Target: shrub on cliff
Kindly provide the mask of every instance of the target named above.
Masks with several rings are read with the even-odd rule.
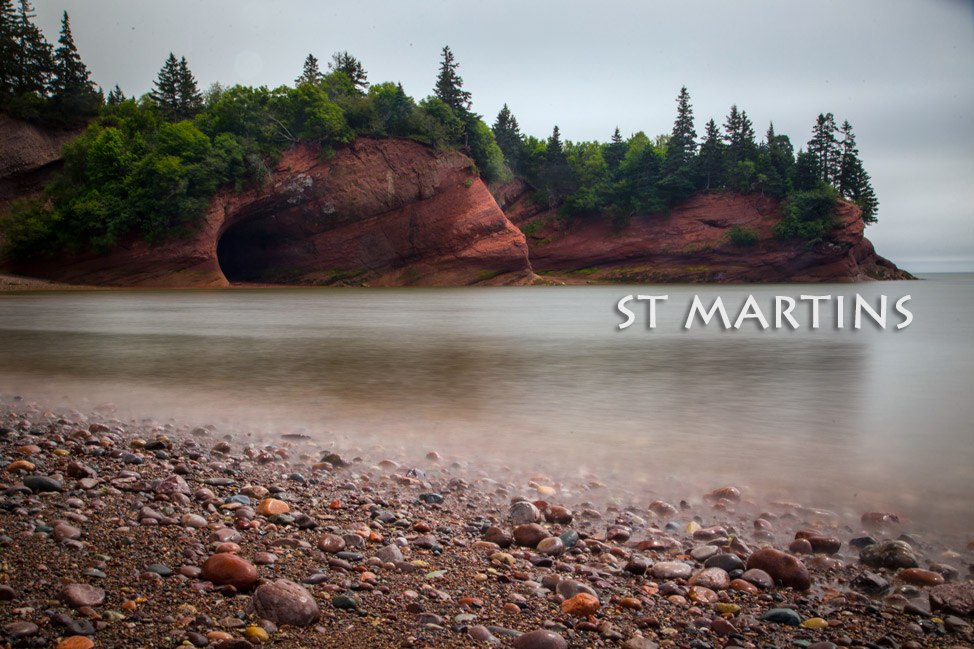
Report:
[[[839,192],[824,183],[813,189],[793,192],[788,196],[783,205],[785,216],[774,228],[774,233],[777,238],[783,240],[802,240],[808,242],[824,240],[835,225],[835,212],[839,199]]]

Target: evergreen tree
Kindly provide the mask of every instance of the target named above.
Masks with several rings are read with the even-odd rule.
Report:
[[[14,92],[16,75],[16,64],[20,46],[18,34],[18,16],[12,0],[0,0],[0,94],[10,94]]]
[[[725,148],[720,131],[714,120],[710,119],[706,125],[704,140],[700,147],[699,155],[697,161],[699,168],[699,176],[704,190],[716,189],[723,186]]]
[[[878,202],[868,174],[865,170],[860,158],[851,124],[845,120],[840,128],[843,138],[840,144],[840,168],[837,180],[837,188],[844,197],[856,203],[862,211],[863,220],[867,223],[876,223],[876,214],[878,210]]]
[[[109,106],[116,106],[124,102],[126,98],[117,83],[109,93],[106,99],[106,104]]]
[[[820,180],[826,183],[837,185],[840,172],[841,158],[840,148],[835,135],[837,129],[833,113],[819,114],[813,129],[813,138],[807,143],[808,152],[816,157]]]
[[[158,75],[151,96],[167,119],[175,120],[180,108],[179,83],[179,75],[180,71],[179,63],[171,51]]]
[[[694,127],[693,114],[689,94],[685,85],[683,86],[677,99],[678,111],[666,152],[666,165],[668,173],[673,173],[678,170],[687,168],[693,160],[696,152],[696,132]]]
[[[626,153],[626,145],[621,135],[619,128],[616,127],[609,143],[605,148],[603,157],[611,174],[616,172]]]
[[[177,81],[177,85],[179,101],[179,109],[177,115],[177,119],[182,120],[191,118],[201,110],[203,105],[203,99],[195,78],[189,69],[186,58],[182,57],[179,63]]]
[[[17,40],[17,47],[12,67],[13,91],[19,94],[34,93],[46,96],[53,71],[52,49],[40,31],[33,23],[33,9],[28,0],[20,0],[20,8],[17,13],[14,29]]]
[[[816,189],[820,184],[820,170],[817,156],[804,150],[799,150],[794,167],[792,183],[793,189],[797,191],[806,191]]]
[[[542,169],[542,179],[550,207],[554,207],[561,203],[564,199],[575,191],[576,185],[574,172],[566,157],[560,137],[560,131],[556,124],[547,143],[547,148]]]
[[[471,96],[470,92],[463,90],[463,80],[457,71],[459,67],[449,46],[444,46],[442,50],[442,59],[434,90],[434,95],[460,115],[467,113],[471,105]]]
[[[94,85],[91,81],[89,71],[81,59],[74,42],[66,10],[63,14],[59,41],[59,45],[54,54],[54,64],[55,74],[51,84],[53,98],[61,104],[76,109],[81,108],[81,104],[89,102],[97,97]]]
[[[318,59],[309,53],[304,63],[302,74],[295,79],[295,87],[304,83],[309,83],[314,85],[318,84],[322,80],[323,76],[319,68],[319,64]]]
[[[524,142],[524,138],[520,131],[518,122],[505,103],[498,114],[492,129],[497,144],[503,153],[505,161],[510,169],[516,173],[520,170],[520,157]]]
[[[758,173],[760,190],[780,198],[786,195],[790,186],[789,180],[791,176],[794,163],[794,154],[793,147],[788,136],[775,134],[773,123],[771,123],[766,133],[765,141],[762,145],[758,161]]]
[[[739,109],[733,104],[724,126],[726,135],[728,159],[732,164],[742,162],[752,158],[756,148],[754,139],[755,135],[752,124],[745,111]]]
[[[369,85],[367,78],[367,72],[360,61],[346,51],[333,53],[332,60],[329,64],[329,69],[343,73],[351,80],[353,85],[361,92],[365,92]]]

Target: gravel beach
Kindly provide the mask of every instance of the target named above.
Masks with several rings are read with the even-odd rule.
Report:
[[[916,528],[894,512],[862,511],[855,517],[787,502],[767,502],[743,486],[714,484],[710,490],[667,500],[648,500],[570,469],[560,476],[520,476],[472,458],[443,457],[431,447],[410,458],[383,455],[381,448],[340,448],[324,436],[297,434],[262,438],[206,424],[179,425],[116,419],[109,409],[89,413],[55,410],[4,394],[0,399],[0,645],[12,647],[328,647],[500,647],[555,649],[568,647],[681,648],[971,647],[974,609],[974,541]]]

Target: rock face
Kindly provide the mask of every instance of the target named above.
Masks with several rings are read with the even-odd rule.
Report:
[[[782,217],[779,201],[769,197],[723,193],[700,194],[673,208],[668,215],[633,216],[628,226],[616,231],[608,218],[597,218],[565,229],[550,211],[541,210],[530,200],[531,190],[520,181],[515,181],[495,192],[499,203],[512,222],[530,233],[527,238],[533,270],[543,275],[554,275],[569,282],[595,281],[612,282],[840,282],[873,279],[909,279],[913,277],[876,253],[871,243],[863,237],[865,225],[857,206],[842,202],[837,211],[838,226],[832,233],[832,241],[807,248],[803,243],[780,242],[773,237],[773,227]],[[737,225],[757,233],[757,244],[746,247],[731,243],[728,232]]]
[[[75,283],[138,286],[196,287],[227,286],[228,281],[317,285],[451,285],[523,283],[534,279],[523,234],[509,222],[475,172],[471,160],[459,152],[438,152],[407,139],[360,139],[324,161],[321,149],[307,142],[287,150],[265,184],[240,192],[224,191],[214,197],[200,227],[190,239],[174,239],[152,247],[140,241],[128,241],[106,256],[65,259],[16,270],[30,274]]]

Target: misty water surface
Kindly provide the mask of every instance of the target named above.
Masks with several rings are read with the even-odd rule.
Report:
[[[429,450],[502,460],[514,466],[567,476],[589,472],[652,487],[660,493],[674,483],[713,487],[729,481],[811,504],[859,511],[891,507],[932,525],[966,532],[974,526],[969,495],[974,483],[973,402],[970,391],[974,381],[974,286],[971,276],[935,276],[927,281],[834,285],[472,288],[468,289],[149,291],[1,295],[0,307],[0,396],[18,395],[86,409],[110,401],[128,414],[273,432],[305,431],[317,435],[381,441],[405,452]],[[775,295],[854,295],[857,291],[868,297],[912,295],[913,325],[894,332],[900,317],[891,315],[887,329],[834,330],[826,309],[821,331],[810,331],[806,309],[795,311],[804,328],[798,331],[760,331],[752,323],[729,333],[714,325],[681,329],[693,295],[721,296],[733,312],[752,293],[769,314]],[[628,293],[669,294],[652,332],[641,322],[621,332],[615,303]]]

